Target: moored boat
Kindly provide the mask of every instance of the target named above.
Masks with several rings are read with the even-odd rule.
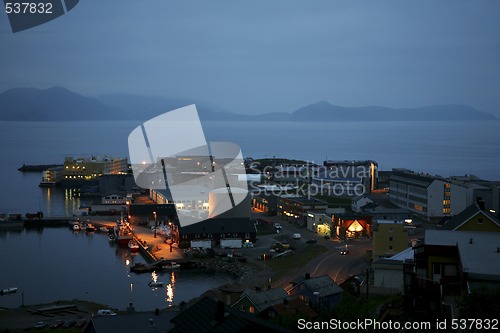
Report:
[[[114,232],[115,238],[117,242],[120,247],[128,247],[128,244],[133,238],[132,232],[128,224],[122,221],[119,221],[113,230]]]
[[[95,232],[96,228],[92,225],[94,224],[88,223],[85,228],[86,231],[89,232]]]
[[[163,270],[171,270],[178,269],[182,266],[181,265],[173,261],[171,262],[163,263],[161,266]]]
[[[14,288],[10,288],[2,289],[0,291],[0,295],[15,293],[16,293],[18,289],[17,287],[12,287]]]
[[[130,240],[128,244],[128,246],[131,252],[138,252],[139,250],[139,244],[134,240]]]
[[[163,282],[160,281],[156,282],[152,282],[152,281],[147,284],[152,288],[158,288],[163,286]]]
[[[73,224],[73,227],[72,227],[74,231],[80,231],[81,229],[81,227],[79,223],[77,223]]]

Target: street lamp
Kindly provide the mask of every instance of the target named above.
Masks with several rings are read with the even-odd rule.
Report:
[[[157,215],[156,211],[153,212],[154,216],[155,224],[154,234],[154,238],[156,238],[157,230]]]

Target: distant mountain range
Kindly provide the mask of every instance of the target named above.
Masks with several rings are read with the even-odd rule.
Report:
[[[168,111],[191,104],[196,104],[199,112],[200,118],[205,121],[296,121],[306,122],[370,121],[457,121],[480,120],[498,120],[491,114],[480,111],[466,105],[437,105],[415,108],[392,108],[377,106],[353,107],[345,107],[333,105],[325,101],[321,101],[301,108],[291,113],[270,113],[258,115],[245,115],[230,112],[205,102],[192,99],[170,99],[166,98],[141,96],[130,94],[119,94],[105,95],[98,98],[86,97],[61,87],[53,87],[43,90],[32,88],[16,88],[10,89],[0,94],[0,120],[9,121],[69,121],[92,120],[147,120]]]

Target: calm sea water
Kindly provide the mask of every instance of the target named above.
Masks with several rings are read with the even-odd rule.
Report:
[[[203,124],[208,141],[229,141],[240,145],[244,156],[258,158],[275,156],[321,162],[326,159],[342,160],[371,159],[377,161],[381,170],[400,167],[443,176],[473,174],[486,179],[500,180],[500,122],[360,122],[326,123],[260,122],[208,122]],[[0,289],[17,286],[24,294],[26,304],[45,302],[61,299],[80,298],[105,303],[123,310],[131,299],[139,310],[152,309],[170,304],[165,289],[153,291],[146,285],[151,275],[127,275],[127,252],[110,247],[106,237],[99,235],[74,234],[67,228],[47,228],[39,231],[0,232],[0,253],[2,264],[0,272]],[[30,164],[62,163],[65,156],[88,156],[95,155],[128,156],[127,139],[130,132],[140,122],[72,122],[68,123],[0,122],[0,168],[2,176],[0,190],[0,212],[21,213],[43,211],[47,216],[70,215],[80,203],[79,199],[73,199],[70,192],[60,189],[38,188],[41,173],[23,173],[16,171],[23,163]],[[187,274],[180,272],[175,278],[174,304],[197,296],[206,290],[226,282],[226,277]],[[21,305],[21,293],[0,297],[0,306],[12,307]],[[160,276],[162,282],[171,283],[171,276]],[[132,259],[141,262],[140,256]]]
[[[129,266],[145,260],[139,255],[130,255],[128,249],[120,249],[114,244],[110,244],[106,235],[97,233],[75,232],[65,227],[60,228],[26,229],[22,231],[0,231],[0,249],[2,266],[0,276],[0,288],[18,287],[18,293],[0,296],[0,307],[17,307],[21,305],[24,297],[25,304],[37,304],[59,300],[79,299],[93,301],[123,310],[132,302],[137,310],[151,310],[157,308],[161,309],[196,297],[205,291],[231,281],[228,276],[181,271],[173,272],[159,272],[155,279],[164,282],[164,288],[152,289],[147,284],[154,279],[152,273],[139,274],[129,273]]]
[[[258,158],[275,156],[301,159],[322,163],[324,159],[341,160],[370,159],[377,161],[381,170],[390,170],[394,168],[408,168],[415,171],[445,176],[471,174],[490,180],[500,180],[500,121],[479,122],[353,122],[331,123],[261,122],[207,122],[203,124],[208,141],[229,141],[240,145],[244,156]],[[128,156],[127,140],[130,132],[140,122],[109,122],[0,122],[1,153],[0,158],[2,181],[0,188],[0,212],[22,212],[42,210],[48,215],[69,215],[80,202],[65,200],[69,192],[37,188],[41,175],[17,172],[17,168],[23,164],[61,163],[65,156],[88,156],[95,155]]]

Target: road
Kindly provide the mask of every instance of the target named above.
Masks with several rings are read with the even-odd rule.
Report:
[[[313,277],[324,275],[329,275],[333,280],[339,284],[352,276],[364,273],[369,266],[369,262],[367,256],[367,250],[372,249],[372,241],[368,238],[349,240],[347,244],[348,255],[342,255],[340,250],[345,250],[346,246],[344,242],[334,241],[331,239],[325,239],[320,235],[304,228],[297,227],[277,217],[264,216],[261,212],[253,211],[252,213],[254,218],[261,218],[268,221],[280,223],[282,227],[280,234],[292,237],[293,234],[298,233],[303,237],[298,242],[305,242],[310,239],[315,239],[319,245],[326,247],[328,251],[314,258],[306,265],[298,270],[291,272],[279,280],[274,282],[273,286],[287,287],[293,279],[308,273]]]

